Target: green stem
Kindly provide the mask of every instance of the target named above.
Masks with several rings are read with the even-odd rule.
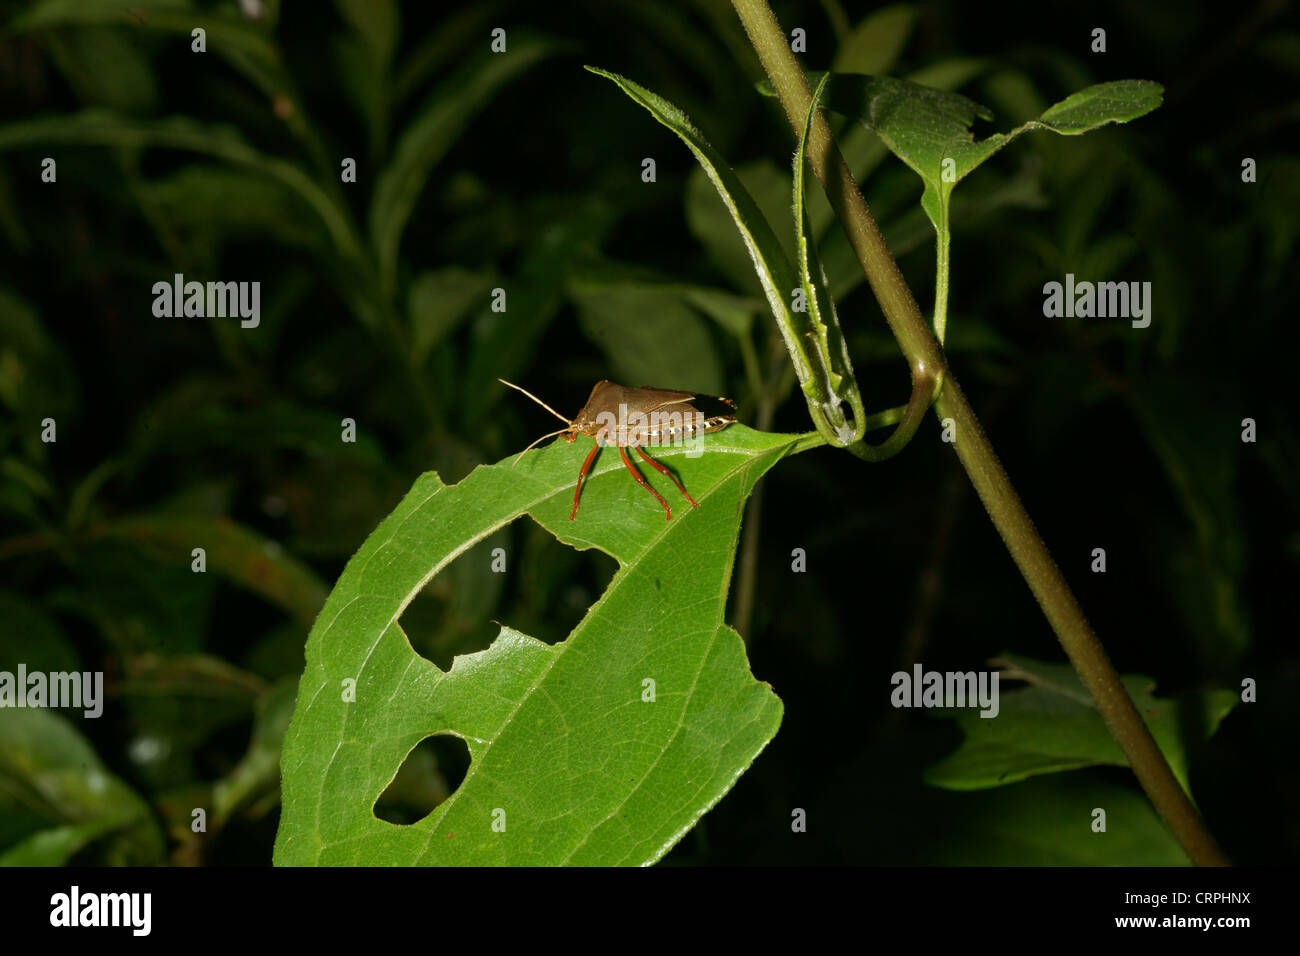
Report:
[[[804,433],[794,444],[789,454],[794,455],[799,454],[820,447],[830,444],[823,435],[815,431]]]
[[[750,335],[746,333],[740,337],[747,372],[750,376],[757,403],[755,427],[762,432],[771,431],[776,409],[792,386],[793,366],[786,360],[786,354],[781,337],[769,327],[767,374],[760,372],[757,353]],[[753,613],[756,596],[756,581],[765,479],[760,477],[747,503],[738,560],[733,625],[746,644],[750,644]]]
[[[894,425],[902,420],[907,410],[907,405],[898,406],[876,413],[866,418],[866,432]]]
[[[940,385],[928,377],[919,373],[913,367],[913,387],[908,404],[904,406],[901,422],[888,439],[878,445],[871,445],[861,440],[845,448],[863,461],[878,462],[894,456],[906,446],[918,429]],[[867,430],[872,427],[871,419],[866,419]]]
[[[748,386],[753,400],[758,408],[762,409],[766,400],[764,381],[759,365],[758,355],[752,339],[751,331],[747,330],[737,337]],[[760,427],[759,430],[767,430]]]
[[[939,418],[951,418],[955,424],[957,453],[991,518],[1048,619],[1066,653],[1154,806],[1192,861],[1200,865],[1227,865],[1227,860],[1170,769],[1015,492],[956,380],[947,371],[945,358],[889,252],[823,117],[818,115],[811,130],[809,159],[855,250],[892,331],[912,369],[915,399],[917,380],[928,380],[941,390],[935,404]],[[801,133],[812,96],[803,73],[765,0],[731,0],[797,136]]]
[[[937,233],[936,250],[936,292],[933,319],[934,332],[939,344],[943,346],[945,339],[949,283],[950,260],[949,262],[950,238],[947,203],[942,203],[940,209],[940,220],[936,228]]]

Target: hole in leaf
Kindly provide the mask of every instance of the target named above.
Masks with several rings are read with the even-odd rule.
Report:
[[[402,613],[400,623],[414,650],[446,672],[456,656],[485,650],[499,634],[499,621],[550,645],[564,640],[603,592],[618,567],[613,558],[593,548],[582,552],[562,543],[526,515],[463,552],[427,584]]]
[[[410,825],[424,818],[451,795],[463,782],[470,763],[469,749],[461,738],[448,734],[436,734],[421,740],[408,754],[394,778],[375,803],[373,813],[380,820],[399,825]]]

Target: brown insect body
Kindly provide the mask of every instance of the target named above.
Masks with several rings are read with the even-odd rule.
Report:
[[[728,399],[688,392],[653,388],[632,388],[603,380],[595,385],[585,404],[574,419],[569,420],[520,387],[499,378],[503,383],[524,393],[566,423],[567,427],[539,438],[515,459],[548,436],[561,435],[570,443],[581,433],[597,441],[579,472],[570,520],[576,517],[583,482],[603,444],[616,445],[627,469],[637,483],[651,493],[665,510],[665,520],[671,520],[671,509],[662,496],[651,486],[634,466],[624,449],[634,446],[640,457],[670,480],[694,507],[699,505],[666,467],[649,456],[642,447],[682,440],[718,430],[735,421],[734,404]]]
[[[698,395],[691,392],[651,388],[633,388],[602,380],[593,389],[587,401],[573,421],[568,440],[572,442],[578,432],[596,437],[604,430],[601,416],[615,413],[622,407],[648,417],[645,423],[628,422],[623,434],[627,440],[613,443],[632,445],[654,444],[718,430],[735,421],[734,408],[730,400]],[[728,413],[710,415],[692,403],[705,401],[721,403]],[[656,425],[649,417],[654,412],[660,421]],[[697,422],[697,414],[705,414],[703,422]],[[673,422],[681,421],[680,427],[674,427]]]

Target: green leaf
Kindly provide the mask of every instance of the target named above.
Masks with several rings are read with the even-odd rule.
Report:
[[[145,652],[129,659],[118,687],[122,708],[129,716],[133,745],[127,749],[137,775],[153,789],[180,786],[195,778],[200,749],[218,732],[248,719],[266,686],[259,678],[211,655],[199,654],[164,656]]]
[[[340,443],[340,415],[282,399],[269,399],[253,407],[244,389],[223,380],[192,375],[172,390],[159,395],[141,412],[128,445],[128,470],[135,475],[149,467],[158,467],[160,458],[209,463],[251,458],[256,460],[265,455],[290,450],[312,461],[323,461],[335,466],[347,463],[376,467],[384,465],[385,452],[381,444],[363,430],[355,443]],[[330,364],[343,362],[352,331],[335,333],[346,340],[331,354],[322,355],[307,346],[296,355],[310,370],[321,374]],[[324,335],[311,345],[324,350]]]
[[[1070,96],[1046,110],[1037,120],[1025,124],[1021,129],[1046,128],[1063,135],[1078,135],[1107,124],[1128,122],[1156,109],[1162,103],[1163,87],[1156,82],[1139,80],[1120,80],[1093,85]]]
[[[146,115],[158,109],[159,91],[152,64],[124,30],[95,26],[72,30],[52,32],[48,38],[50,51],[62,74],[83,103],[115,109],[124,113]]]
[[[258,698],[251,741],[248,749],[235,768],[215,785],[213,790],[214,820],[220,826],[235,812],[265,793],[275,791],[279,784],[279,766],[282,742],[292,714],[296,692],[296,681],[291,677],[279,681]]]
[[[41,605],[16,592],[0,590],[0,657],[0,671],[15,672],[19,663],[25,664],[29,672],[69,672],[81,669],[76,649]]]
[[[579,466],[592,442],[556,442],[518,462],[481,466],[454,487],[427,472],[348,563],[308,639],[307,660],[283,754],[283,807],[274,860],[279,864],[648,864],[660,859],[726,792],[778,729],[780,701],[750,674],[739,636],[722,621],[743,505],[758,478],[799,441],[797,436],[765,434],[735,424],[703,439],[701,456],[689,460],[681,447],[656,450],[700,504],[692,509],[651,469],[644,472],[675,497],[673,520],[630,478],[614,449],[604,449],[584,486],[577,521],[568,521]],[[601,549],[620,566],[604,594],[563,642],[551,647],[506,626],[488,650],[456,658],[447,673],[415,654],[398,622],[404,608],[425,584],[472,544],[526,513],[571,547]],[[406,827],[378,821],[371,809],[416,744],[436,733],[462,737],[472,761],[460,788],[423,820]],[[647,679],[655,681],[655,703],[643,701]],[[345,700],[345,681],[356,679],[355,702]]]
[[[931,807],[937,818],[944,819],[943,836],[900,864],[908,865],[962,866],[1187,866],[1190,861],[1139,788],[1077,774],[1036,777],[1008,786],[982,792],[946,795],[959,803]],[[1088,809],[1104,806],[1108,815],[1105,835],[1093,832]]]
[[[753,326],[755,316],[761,312],[762,304],[758,300],[739,296],[727,291],[707,287],[682,284],[674,284],[674,288],[682,299],[701,311],[734,337],[743,339],[748,337]]]
[[[7,709],[0,723],[0,846],[9,848],[0,861],[10,865],[52,865],[62,863],[91,840],[112,833],[103,850],[105,862],[121,864],[155,864],[163,857],[162,836],[147,804],[117,777],[108,772],[89,743],[64,716],[42,709]]]
[[[491,410],[504,396],[496,378],[512,379],[534,364],[544,335],[564,302],[564,284],[576,261],[588,257],[592,248],[598,247],[616,219],[616,209],[598,197],[566,199],[558,208],[545,210],[534,234],[539,238],[529,245],[508,289],[508,310],[496,311],[486,303],[470,324],[468,357],[455,364],[455,371],[461,373],[458,418],[467,435],[486,424]]]
[[[391,161],[378,176],[369,212],[369,227],[372,245],[386,289],[395,284],[399,249],[402,235],[435,166],[450,149],[471,120],[504,85],[559,49],[555,41],[524,35],[512,35],[507,54],[484,52],[434,90],[396,143]]]
[[[1098,84],[1077,93],[1008,133],[998,133],[976,142],[970,129],[976,118],[991,120],[993,115],[983,106],[961,95],[894,78],[851,74],[809,73],[809,85],[818,86],[830,76],[827,108],[857,120],[877,134],[889,149],[922,178],[924,187],[921,204],[937,233],[936,291],[933,324],[941,345],[945,338],[949,276],[948,252],[950,239],[949,206],[954,185],[1021,133],[1034,129],[1048,129],[1064,135],[1077,135],[1110,122],[1127,122],[1159,106],[1164,88],[1151,81],[1129,80]],[[759,91],[774,96],[770,83],[759,83]]]
[[[91,109],[70,115],[45,117],[0,126],[0,152],[53,144],[95,145],[170,148],[212,155],[252,170],[282,183],[299,194],[313,209],[326,227],[337,249],[347,258],[357,259],[360,251],[348,211],[296,164],[266,155],[249,146],[238,131],[231,127],[203,125],[182,117],[174,117],[162,120],[133,120],[105,110]]]
[[[629,283],[605,284],[576,281],[570,284],[584,333],[604,351],[617,380],[644,386],[689,390],[717,396],[722,392],[723,375],[717,351],[711,340],[706,322],[673,291]]]
[[[405,54],[395,74],[392,95],[394,103],[402,103],[415,92],[425,87],[429,77],[446,66],[447,62],[460,58],[472,44],[481,43],[493,24],[504,16],[502,4],[496,0],[486,0],[459,8],[449,6],[439,11],[437,29],[428,31],[425,36],[414,36],[415,46]]]
[[[61,423],[78,407],[80,389],[75,370],[60,345],[49,335],[36,310],[22,299],[0,286],[0,406],[8,409],[14,423],[21,423],[22,429],[30,435],[39,436],[40,422],[50,416]],[[36,436],[23,442],[34,451],[43,450],[44,446]]]
[[[361,37],[377,68],[386,69],[396,47],[400,31],[400,10],[394,0],[336,0],[336,5],[342,17]]]
[[[710,259],[736,288],[755,295],[762,295],[763,284],[755,269],[754,261],[727,203],[721,199],[715,185],[703,167],[697,164],[687,178],[684,200],[687,225]],[[787,260],[792,262],[795,251],[791,234],[784,227],[789,217],[789,180],[786,172],[770,160],[762,159],[735,167],[736,178],[751,197]]]
[[[56,827],[34,833],[0,853],[0,866],[11,867],[21,867],[64,866],[78,852],[98,838],[116,828],[115,822],[108,816],[86,823]]]
[[[165,208],[172,224],[210,238],[214,244],[236,237],[273,238],[282,243],[317,249],[326,248],[328,244],[312,216],[310,207],[282,182],[251,169],[233,168],[212,163],[192,163],[150,186],[151,197]]]
[[[931,784],[953,790],[973,790],[1004,785],[1035,775],[1097,765],[1127,766],[1127,760],[1071,666],[1004,655],[992,662],[1002,664],[1001,680],[1023,680],[1031,686],[1008,692],[1000,688],[998,714],[991,718],[982,718],[977,708],[959,708],[943,711],[957,720],[967,738],[957,750],[929,768],[925,779]],[[1181,785],[1188,791],[1188,751],[1211,737],[1239,698],[1233,690],[1219,690],[1160,699],[1154,696],[1155,679],[1131,674],[1121,679]]]
[[[690,149],[719,193],[743,239],[790,356],[813,421],[829,443],[843,443],[843,427],[835,428],[837,417],[841,426],[843,421],[830,393],[825,392],[825,371],[817,371],[805,337],[817,334],[810,326],[805,314],[793,311],[788,297],[794,293],[796,279],[789,262],[765,218],[735,173],[681,110],[663,98],[626,78],[588,65],[587,70],[611,80],[662,124],[674,132]],[[816,362],[822,364],[819,352]]]
[[[591,289],[635,287],[665,295],[671,295],[706,315],[731,336],[744,337],[750,333],[755,316],[763,313],[764,303],[758,299],[740,295],[725,289],[682,282],[678,276],[598,256],[589,256],[570,270],[567,283],[571,292]],[[729,217],[725,225],[731,237],[740,243]],[[711,187],[709,198],[721,208]],[[701,179],[707,187],[707,180],[701,172]],[[748,273],[753,276],[752,265]]]
[[[401,34],[401,12],[396,0],[334,0],[339,12],[351,31],[330,37],[339,76],[338,85],[345,96],[354,102],[369,127],[369,156],[377,163],[384,154],[392,108],[392,75],[393,57]]]
[[[832,64],[832,71],[839,73],[884,74],[895,64],[913,30],[917,11],[911,4],[899,4],[876,10],[862,20],[840,44]]]
[[[787,298],[795,286],[794,272],[770,225],[736,174],[683,113],[671,103],[625,77],[587,65],[586,70],[611,80],[662,124],[678,135],[691,151],[718,192],[739,231],[753,263],[765,295],[774,315],[788,314]]]
[[[191,0],[136,0],[128,6],[114,0],[40,0],[13,21],[11,27],[15,32],[48,31],[55,33],[62,27],[104,25],[117,27],[133,42],[132,34],[143,29],[176,35],[172,42],[188,51],[193,29],[200,28],[205,31],[207,49],[259,88],[269,100],[285,103],[289,106],[286,123],[291,131],[321,158],[322,148],[306,116],[303,103],[295,88],[281,52],[270,30],[274,27],[269,18],[256,22],[231,14],[211,14],[198,8]],[[113,71],[106,69],[98,72],[108,75]]]
[[[47,510],[53,503],[55,492],[48,479],[43,473],[25,461],[13,456],[0,459],[0,513],[8,513],[19,516],[31,525],[40,526],[49,522]]]
[[[422,367],[432,351],[469,316],[473,308],[489,300],[492,278],[488,275],[454,267],[422,272],[412,282],[408,295],[411,335],[412,365]]]
[[[859,123],[852,123],[843,130],[836,130],[838,145],[857,182],[863,184],[889,154],[889,150],[878,136]],[[957,57],[936,61],[908,74],[906,79],[923,86],[946,90],[958,89],[986,69],[988,64],[981,59]],[[862,270],[841,229],[826,230],[834,218],[834,213],[821,190],[814,190],[809,197],[809,216],[813,234],[824,240],[828,238],[836,239],[848,251],[852,264],[849,274],[855,276],[855,283],[864,280]],[[867,73],[884,73],[887,69],[843,68],[836,66],[836,72]],[[877,216],[889,240],[888,216]],[[901,254],[892,240],[888,246],[897,256]],[[828,266],[828,272],[835,284],[837,273]],[[831,257],[823,247],[823,257],[829,263]],[[923,238],[928,237],[930,230],[926,228]],[[871,205],[874,214],[878,200]],[[837,293],[836,298],[843,299],[843,293]]]
[[[192,0],[139,0],[128,7],[115,0],[39,0],[10,24],[15,32],[31,31],[70,26],[109,25],[138,28],[142,26],[189,35],[194,28],[201,27],[207,32],[209,47],[215,52],[223,49],[267,61],[278,60],[278,53],[272,40],[262,28],[236,16],[212,16],[198,10]]]
[[[172,515],[159,513],[127,517],[92,526],[86,530],[90,537],[132,542],[166,562],[188,567],[192,560],[192,548],[205,548],[207,568],[264,597],[307,625],[313,621],[324,600],[325,586],[312,570],[288,554],[276,543],[222,516],[190,515]]]
[[[192,573],[188,560],[159,563],[136,546],[117,540],[86,541],[69,549],[74,560],[75,579],[49,592],[45,604],[55,611],[75,615],[92,623],[121,658],[128,659],[147,651],[168,655],[191,653],[202,647],[209,628],[210,611],[217,581],[214,575]]]
[[[800,282],[804,292],[809,322],[820,346],[819,354],[826,357],[826,364],[819,363],[817,368],[826,378],[824,390],[829,399],[822,407],[843,445],[862,439],[866,427],[865,412],[856,384],[848,351],[840,327],[834,301],[828,293],[828,281],[818,256],[815,242],[810,239],[804,202],[806,177],[805,154],[808,138],[826,82],[824,77],[815,89],[801,133],[793,167],[793,210]],[[842,405],[847,400],[853,411],[852,423],[845,421]]]
[[[1199,375],[1156,371],[1143,377],[1130,394],[1134,412],[1191,525],[1190,541],[1172,542],[1166,577],[1208,669],[1233,668],[1252,643],[1249,602],[1243,600],[1247,563],[1247,534],[1237,500],[1237,453],[1240,448],[1242,402],[1216,382]]]
[[[827,108],[857,120],[878,134],[893,153],[920,175],[926,186],[921,203],[937,230],[945,227],[949,199],[954,185],[1021,133],[1036,129],[1047,129],[1063,135],[1078,135],[1109,123],[1123,123],[1138,118],[1161,105],[1163,86],[1146,80],[1125,80],[1098,84],[1074,94],[1008,133],[997,133],[976,142],[970,129],[977,118],[992,120],[992,114],[985,107],[961,95],[894,78],[851,74],[833,74],[827,97]],[[944,177],[944,162],[951,160],[952,175]],[[822,74],[809,74],[810,83],[815,86]]]

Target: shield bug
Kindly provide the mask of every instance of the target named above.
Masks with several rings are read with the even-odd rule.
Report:
[[[560,435],[572,443],[580,433],[596,441],[579,472],[570,519],[576,518],[583,481],[603,445],[616,445],[625,466],[637,483],[650,492],[665,510],[665,520],[671,520],[671,509],[663,497],[648,483],[629,458],[626,448],[633,447],[646,462],[668,478],[693,506],[699,506],[668,468],[648,455],[643,446],[666,444],[719,430],[736,421],[733,402],[729,399],[650,387],[633,388],[602,380],[595,385],[585,404],[574,419],[568,419],[526,390],[503,379],[498,379],[504,384],[523,393],[564,422],[566,427],[540,437],[517,455],[513,467],[526,452],[547,438]]]

